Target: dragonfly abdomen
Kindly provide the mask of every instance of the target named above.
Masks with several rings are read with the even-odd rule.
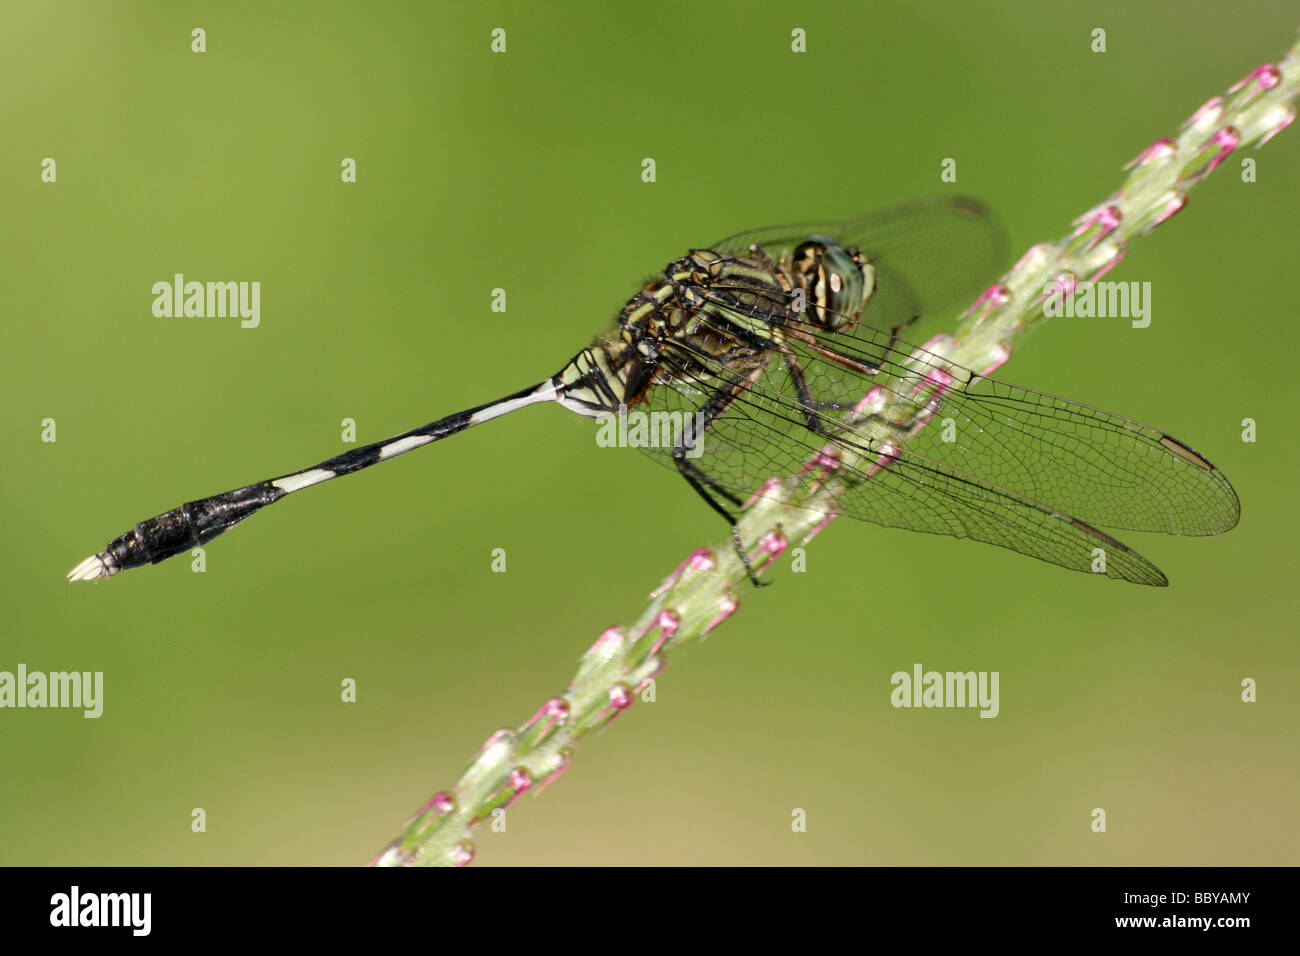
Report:
[[[87,561],[100,564],[96,576],[107,576],[132,568],[153,564],[205,544],[262,508],[290,493],[275,487],[268,481],[189,503],[138,524],[134,529],[108,543],[105,549]]]
[[[654,378],[654,363],[637,346],[635,336],[625,335],[606,338],[583,350],[552,379],[559,403],[573,411],[591,417],[617,413],[621,407],[629,407],[637,403]]]

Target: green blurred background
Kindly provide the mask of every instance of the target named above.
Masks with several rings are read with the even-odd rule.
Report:
[[[92,586],[66,584],[64,572],[135,522],[186,501],[306,465],[341,450],[339,421],[353,417],[366,443],[547,377],[611,319],[642,278],[691,246],[773,221],[842,217],[922,196],[959,192],[986,199],[1006,222],[1014,252],[1056,235],[1121,182],[1120,165],[1259,63],[1282,55],[1297,25],[1294,2],[1180,3],[457,4],[77,3],[6,5],[0,25],[6,127],[0,149],[4,315],[0,669],[104,671],[106,712],[0,710],[0,864],[356,864],[371,858],[433,790],[452,784],[483,739],[563,690],[580,654],[604,627],[634,620],[648,591],[696,545],[725,542],[725,529],[681,481],[636,453],[597,449],[591,424],[554,407],[528,410],[391,465],[305,494],[209,546],[204,575],[181,559]],[[1058,319],[1023,344],[1004,377],[1153,423],[1203,450],[1233,479],[1243,502],[1242,526],[1221,540],[1125,536],[1170,575],[1164,591],[1100,581],[984,546],[839,521],[809,549],[807,574],[783,573],[706,642],[674,657],[656,694],[579,749],[574,767],[542,796],[516,805],[506,833],[476,834],[482,864],[1297,864],[1296,504],[1294,223],[1300,219],[1300,129],[1258,151],[1258,182],[1242,184],[1235,157],[1111,277],[1154,283],[1153,324]],[[889,675],[913,665],[1001,672],[1001,715],[891,709]],[[151,285],[173,275],[262,282],[262,326],[153,317]],[[1239,702],[1242,677],[1259,680],[1259,703]],[[958,184],[939,182],[941,158],[958,159]],[[489,573],[491,549],[507,549],[509,573]],[[358,703],[338,702],[343,678],[359,681]],[[1108,810],[1108,833],[1089,831],[1091,808]],[[358,183],[340,183],[342,158],[357,158]],[[492,28],[507,29],[507,53],[488,51]],[[808,53],[790,53],[792,28],[807,30]],[[508,290],[508,313],[489,311],[494,287]],[[1240,441],[1242,418],[1258,420],[1258,443]],[[207,53],[190,52],[191,28],[207,30]],[[207,833],[190,832],[191,808],[207,810]],[[790,833],[794,807],[808,811],[808,833]],[[1108,53],[1088,49],[1095,27],[1108,30]],[[658,182],[641,182],[641,158],[657,160]],[[45,156],[57,159],[57,184],[39,180]],[[40,442],[42,419],[57,420],[57,443]]]

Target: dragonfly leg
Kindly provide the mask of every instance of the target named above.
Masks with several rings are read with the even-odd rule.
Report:
[[[748,556],[743,547],[737,525],[732,525],[732,532],[733,546],[741,562],[752,585],[758,588],[767,586],[772,582],[765,582],[759,579],[751,564]]]
[[[899,333],[913,325],[920,317],[920,311],[914,311],[906,321],[891,327],[890,332],[890,341],[887,347],[886,356],[887,359],[895,353],[897,345],[900,340]]]
[[[756,587],[767,586],[758,577],[741,542],[736,518],[714,495],[724,498],[738,508],[744,505],[737,496],[722,486],[686,457],[698,442],[703,440],[710,423],[724,413],[761,375],[766,366],[759,366],[745,378],[733,382],[727,389],[716,394],[699,409],[699,418],[694,428],[686,432],[673,449],[672,457],[679,472],[714,511],[723,516],[731,526],[734,547],[750,581]]]
[[[713,495],[721,495],[739,507],[742,503],[731,493],[717,486],[715,482],[693,464],[680,458],[674,453],[679,471],[692,487],[709,505],[713,510],[724,517],[731,526],[733,546],[752,584],[756,587],[763,587],[770,583],[761,581],[754,570],[740,539],[736,518]]]
[[[824,417],[816,413],[827,409],[840,410],[853,407],[842,403],[820,401],[814,398],[809,389],[803,369],[796,355],[791,352],[781,352],[795,388],[798,402],[808,428],[817,434],[828,435],[832,433],[824,421]]]
[[[819,401],[813,398],[807,385],[803,370],[795,354],[782,352],[782,354],[796,389],[796,394],[807,425],[811,431],[824,435],[831,435],[831,430],[824,424],[824,418],[815,412],[828,408],[841,409],[850,406],[829,402]],[[858,423],[878,422],[903,435],[907,435],[923,415],[925,409],[915,411],[911,417],[901,422],[890,421],[877,413],[872,413],[860,419]]]

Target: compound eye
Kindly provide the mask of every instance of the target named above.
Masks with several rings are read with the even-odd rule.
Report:
[[[820,317],[822,324],[829,329],[838,330],[850,327],[858,321],[870,293],[867,289],[864,271],[857,258],[837,245],[827,247],[819,264],[823,293],[818,300],[823,313]]]

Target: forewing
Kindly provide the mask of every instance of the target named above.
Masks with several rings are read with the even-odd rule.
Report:
[[[1241,511],[1236,494],[1224,474],[1199,453],[1164,432],[1128,418],[1039,391],[980,376],[910,344],[896,341],[894,349],[879,365],[880,373],[854,382],[853,376],[799,345],[813,399],[852,402],[855,386],[865,395],[874,386],[893,406],[911,407],[911,413],[893,413],[894,430],[913,456],[918,455],[1101,527],[1186,535],[1218,534],[1235,527]],[[880,354],[885,336],[874,332],[863,348],[853,336],[822,333],[816,340],[826,350],[872,362]],[[939,380],[950,383],[946,389],[934,386]],[[918,401],[927,405],[920,418]]]
[[[1079,520],[896,445],[886,459],[882,454],[884,446],[848,429],[824,435],[809,430],[801,408],[783,393],[794,386],[788,374],[774,367],[759,385],[737,389],[737,397],[707,428],[703,453],[691,461],[714,483],[742,502],[754,493],[780,495],[780,486],[765,485],[766,478],[791,476],[809,470],[815,476],[828,451],[841,460],[841,474],[851,485],[833,503],[837,513],[887,526],[928,533],[972,538],[1077,571],[1093,571],[1098,547],[1105,550],[1104,574],[1117,579],[1158,586],[1168,583],[1157,567],[1128,547]],[[698,395],[741,382],[743,372],[718,368],[707,380],[697,379]],[[670,390],[680,400],[690,394],[682,390]],[[692,373],[681,373],[689,383]]]
[[[1218,534],[1235,527],[1241,511],[1236,494],[1224,474],[1198,452],[1164,432],[1128,418],[1053,395],[976,374],[878,329],[861,324],[845,332],[832,332],[784,318],[785,326],[809,339],[789,342],[816,412],[841,421],[850,418],[852,410],[873,388],[894,407],[891,432],[915,455],[923,456],[1101,527],[1189,535]],[[790,382],[770,378],[774,400],[793,395]],[[928,403],[924,423],[917,418],[919,402]],[[936,380],[950,382],[946,389],[935,388]]]
[[[827,451],[833,452],[850,486],[836,501],[837,512],[883,525],[984,541],[1074,570],[1094,571],[1097,548],[1105,550],[1107,576],[1152,585],[1167,583],[1156,566],[1094,525],[1187,534],[1213,534],[1235,525],[1239,505],[1230,484],[1208,461],[1163,433],[1122,417],[1003,382],[975,379],[966,391],[950,390],[929,407],[929,422],[902,421],[883,429],[880,421],[850,423],[856,399],[876,386],[885,397],[904,395],[925,378],[924,365],[911,372],[889,362],[878,376],[862,375],[823,360],[800,343],[791,351],[807,387],[803,398],[784,355],[769,353],[764,376],[751,385],[751,370],[723,367],[679,344],[664,357],[673,383],[653,389],[647,409],[672,409],[685,416],[704,408],[710,396],[733,390],[736,396],[707,426],[701,452],[690,461],[736,499],[745,500],[769,479],[802,473]],[[969,376],[934,359],[933,367]]]

